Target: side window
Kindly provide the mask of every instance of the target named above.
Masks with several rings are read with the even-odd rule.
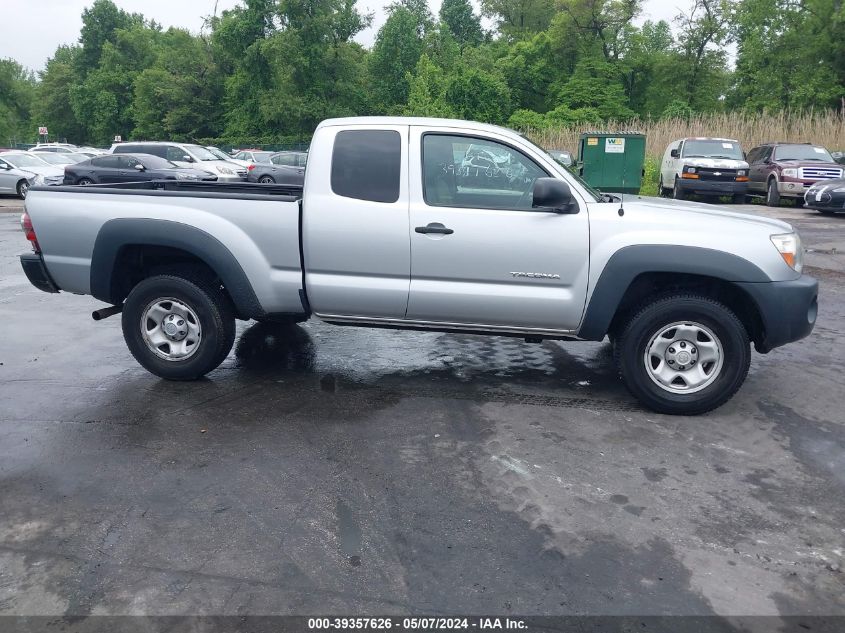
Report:
[[[182,149],[178,147],[174,146],[167,146],[165,156],[166,160],[184,162],[185,160],[186,152]]]
[[[338,132],[334,142],[331,170],[331,188],[335,194],[345,197],[376,202],[393,203],[399,199],[401,162],[401,137],[397,131],[387,130],[345,130]]]
[[[295,165],[295,156],[288,154],[281,154],[273,157],[272,162],[278,165],[291,166]]]
[[[531,194],[535,179],[549,175],[532,160],[517,150],[503,144],[483,139],[435,134],[426,134],[423,139],[423,189],[426,203],[431,206],[440,206],[497,209],[531,209]]]
[[[122,157],[112,155],[110,156],[105,156],[97,158],[91,161],[95,166],[105,168],[116,168],[118,164]]]

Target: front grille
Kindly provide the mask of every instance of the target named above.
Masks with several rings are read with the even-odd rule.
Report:
[[[803,179],[822,180],[840,178],[842,175],[842,170],[837,168],[817,167],[806,167],[801,170]]]
[[[736,177],[736,169],[695,168],[700,180],[717,181],[734,181]]]

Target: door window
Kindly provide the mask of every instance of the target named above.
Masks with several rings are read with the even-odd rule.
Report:
[[[399,199],[400,187],[401,153],[401,135],[395,130],[345,130],[337,133],[334,144],[331,169],[331,188],[335,194],[345,197],[376,202],[394,203]]]
[[[166,152],[165,158],[171,161],[186,162],[187,152],[179,147],[172,146],[168,146]]]
[[[120,158],[119,156],[114,155],[110,156],[99,157],[92,160],[92,164],[98,167],[107,168],[117,168]]]
[[[119,156],[117,166],[120,169],[132,169],[139,161],[133,157],[125,156]]]
[[[532,206],[532,189],[537,178],[549,176],[546,172],[521,152],[501,143],[479,138],[433,134],[426,134],[423,138],[423,189],[426,203],[431,206],[495,209],[509,209],[530,210]]]

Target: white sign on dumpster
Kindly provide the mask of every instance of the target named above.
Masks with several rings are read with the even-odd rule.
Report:
[[[625,138],[606,138],[605,149],[606,153],[624,153],[625,149]]]

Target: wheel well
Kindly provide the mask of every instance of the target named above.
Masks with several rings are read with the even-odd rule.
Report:
[[[634,311],[638,310],[648,299],[676,292],[693,292],[717,300],[732,310],[744,325],[751,340],[757,343],[763,339],[764,329],[758,308],[750,296],[734,284],[718,278],[702,275],[652,272],[640,274],[629,285],[619,304],[607,332],[614,336],[624,327]]]
[[[217,273],[202,259],[186,251],[174,247],[147,245],[126,245],[117,253],[111,278],[111,298],[116,303],[121,302],[138,283],[152,276],[182,270],[190,273],[191,277],[200,278],[213,283],[222,283]]]

